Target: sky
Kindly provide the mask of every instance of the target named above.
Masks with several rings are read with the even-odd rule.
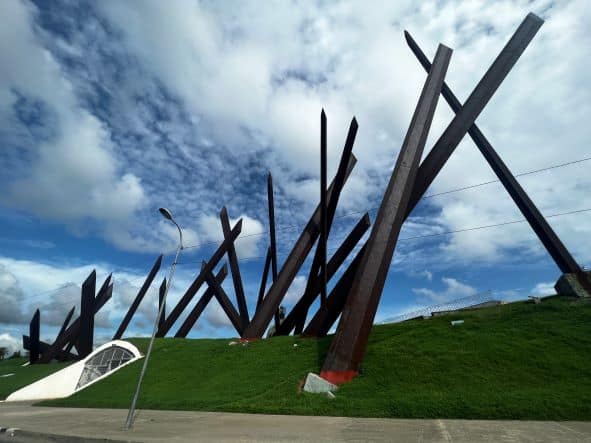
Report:
[[[514,174],[524,174],[517,178],[581,266],[591,267],[590,125],[591,105],[591,6],[586,0],[369,2],[343,1],[272,2],[158,1],[70,1],[42,2],[3,0],[0,9],[0,345],[16,351],[36,308],[41,310],[41,338],[51,342],[72,305],[79,314],[80,285],[94,268],[100,283],[112,272],[114,281],[114,296],[97,316],[95,343],[105,342],[113,334],[157,256],[164,253],[163,266],[128,329],[129,336],[149,335],[157,308],[157,288],[168,271],[177,242],[177,229],[156,211],[167,206],[183,228],[185,244],[168,300],[169,308],[179,299],[222,238],[219,211],[226,205],[233,225],[241,217],[244,225],[236,246],[250,313],[254,311],[268,240],[266,174],[273,173],[279,260],[280,267],[319,200],[319,151],[320,111],[325,109],[328,120],[328,174],[334,176],[352,117],[360,124],[353,151],[358,161],[343,191],[327,247],[331,254],[366,211],[374,219],[426,76],[406,44],[403,33],[407,29],[430,58],[440,42],[454,50],[445,81],[463,102],[528,12],[534,12],[546,21],[476,122]],[[403,227],[376,317],[378,323],[409,311],[483,293],[497,299],[513,300],[551,293],[560,272],[490,169],[471,140],[465,137]],[[219,305],[213,302],[188,337],[231,337],[236,335]],[[425,148],[425,156],[454,116],[446,103],[440,99]],[[307,279],[309,259],[297,275],[283,303],[288,309],[301,294]],[[233,300],[234,293],[230,277],[223,285]]]

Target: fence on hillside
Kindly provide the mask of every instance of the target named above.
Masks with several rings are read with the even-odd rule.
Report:
[[[402,322],[409,319],[424,316],[431,316],[432,312],[451,311],[461,309],[487,302],[494,301],[491,290],[486,291],[469,296],[460,298],[452,301],[430,306],[406,313],[384,320],[381,324]]]

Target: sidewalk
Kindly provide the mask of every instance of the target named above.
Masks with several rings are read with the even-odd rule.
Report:
[[[5,432],[0,434],[0,441],[71,442],[84,441],[76,438],[63,438],[65,436],[112,441],[171,442],[206,442],[253,441],[274,442],[281,441],[326,442],[348,441],[453,442],[591,442],[591,422],[480,421],[462,420],[365,419],[359,418],[287,416],[179,411],[139,411],[133,431],[122,431],[127,410],[34,407],[27,403],[0,403],[0,428],[18,428],[25,432],[19,435],[17,430],[12,438]]]

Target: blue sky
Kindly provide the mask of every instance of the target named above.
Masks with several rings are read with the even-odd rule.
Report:
[[[351,117],[356,116],[360,126],[354,150],[359,161],[343,193],[329,242],[330,252],[368,209],[373,219],[426,76],[403,41],[406,28],[431,57],[439,41],[455,49],[446,79],[461,101],[466,98],[526,14],[531,11],[545,19],[545,24],[476,122],[515,174],[591,157],[588,118],[591,112],[589,5],[584,1],[501,1],[354,2],[230,3],[186,1],[37,2],[6,0],[0,4],[0,339],[0,345],[16,348],[36,307],[41,309],[42,335],[50,341],[70,307],[79,304],[79,285],[95,267],[101,280],[112,271],[115,283],[114,295],[97,320],[97,342],[111,336],[159,252],[166,254],[163,268],[130,328],[130,334],[148,334],[156,309],[156,289],[165,274],[175,248],[176,230],[156,213],[159,206],[168,206],[183,227],[189,248],[182,255],[169,306],[177,300],[222,236],[218,213],[225,204],[233,221],[244,218],[243,236],[236,244],[251,313],[254,309],[267,243],[266,172],[273,171],[281,263],[318,201],[319,115],[323,107],[328,115],[329,175],[335,172]],[[469,231],[463,230],[522,218],[499,182],[422,200],[403,228],[376,319],[382,321],[403,312],[490,290],[495,297],[509,300],[548,292],[560,273],[525,222]],[[591,208],[589,160],[518,178],[545,215]],[[469,138],[464,139],[427,194],[433,194],[494,180],[494,175]],[[591,211],[548,219],[581,265],[591,266]],[[190,336],[234,336],[218,305],[213,303]],[[440,101],[426,147],[426,153],[453,117],[446,103]],[[305,285],[308,261],[294,282],[285,302],[289,308]],[[224,287],[233,295],[230,278]]]

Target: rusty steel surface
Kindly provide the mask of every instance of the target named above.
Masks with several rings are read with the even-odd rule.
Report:
[[[214,295],[214,290],[210,285],[202,295],[181,326],[175,335],[175,338],[185,338],[188,334]],[[227,276],[227,267],[225,264],[215,277],[215,278],[219,285],[221,285]]]
[[[94,337],[94,317],[95,313],[94,309],[96,284],[96,272],[93,270],[90,275],[82,285],[81,294],[81,303],[80,326],[77,346],[79,358],[83,358],[92,353]]]
[[[121,338],[136,311],[147,292],[160,268],[163,257],[161,253],[157,258],[144,282],[121,322],[117,330],[112,339],[115,340]]]
[[[40,350],[40,313],[39,309],[36,309],[29,326],[29,333],[30,339],[28,349],[29,349],[29,364],[35,364],[39,360]],[[23,345],[25,345],[24,341],[24,335],[23,338]],[[26,350],[27,347],[24,346]]]
[[[352,285],[335,335],[323,365],[321,375],[334,380],[333,374],[340,372],[347,373],[357,372],[364,353],[400,230],[405,219],[406,209],[417,173],[418,167],[451,55],[452,50],[440,44],[437,50],[433,66],[428,75],[399,154],[393,173],[387,187]]]
[[[195,279],[165,320],[157,332],[156,337],[164,337],[174,324],[205,281],[205,275],[204,271],[208,270],[211,274],[212,269],[215,268],[226,252],[230,244],[233,243],[240,233],[242,228],[242,219],[240,219],[232,229],[230,237],[225,238]]]
[[[64,361],[77,360],[78,356],[69,352],[63,351],[65,350],[61,350],[53,357],[59,361]],[[49,350],[51,345],[45,342],[40,340],[39,343],[39,354],[43,355],[45,353]],[[23,348],[26,350],[30,350],[30,346],[31,342],[29,335],[23,335]]]
[[[80,327],[80,317],[78,317],[65,332],[62,338],[56,339],[52,345],[52,347],[57,346],[59,343],[63,343],[59,348],[63,347],[63,344],[66,344],[65,352],[69,353],[74,346],[77,346]],[[112,296],[113,290],[113,285],[111,282],[111,275],[109,275],[103,284],[95,299],[95,307],[94,312],[97,313]]]
[[[277,278],[278,272],[277,256],[276,247],[275,219],[274,212],[274,199],[273,182],[272,175],[269,171],[267,181],[268,207],[269,226],[270,244],[271,261],[272,271],[272,276],[274,282]]]
[[[223,288],[211,271],[205,266],[207,265],[204,261],[203,270],[205,273],[205,278],[207,283],[212,290],[214,295],[239,335],[241,335],[243,331],[240,317]]]
[[[81,321],[80,316],[76,320],[75,319],[62,335],[57,337],[48,350],[40,359],[40,363],[47,363],[53,358],[61,352],[65,345],[66,347],[65,352],[69,353],[73,346],[77,343],[79,335]],[[111,274],[105,280],[98,293],[95,299],[94,308],[95,315],[112,296],[113,286],[111,283]]]
[[[270,243],[270,253],[272,273],[272,281],[275,282],[278,274],[278,268],[276,244],[275,216],[274,205],[274,195],[272,174],[269,171],[267,178],[268,211]],[[277,310],[274,315],[275,328],[280,325],[279,310]],[[267,281],[265,278],[265,287]]]
[[[272,258],[271,257],[271,251],[270,246],[267,250],[263,271],[261,279],[257,301],[255,312],[258,310],[263,301],[266,290],[267,283],[268,279],[268,274]]]
[[[283,299],[288,289],[311,249],[319,234],[320,208],[317,207],[291,251],[277,277],[277,279],[270,288],[259,309],[255,314],[250,323],[244,332],[243,338],[261,338]],[[346,177],[348,177],[356,162],[356,157],[352,154],[348,164]],[[333,191],[334,182],[329,188],[327,197],[329,198]]]
[[[239,267],[237,255],[233,241],[229,241],[227,252],[237,304],[240,317],[243,329],[249,323],[249,316],[248,309]],[[226,207],[224,206],[220,213],[220,221],[221,221],[224,238],[230,238],[231,234],[230,222]]]
[[[329,261],[327,265],[327,276],[329,281],[333,277],[371,225],[368,212],[359,221],[341,244]],[[309,288],[295,304],[280,326],[275,335],[288,335],[296,325],[299,319],[303,318],[302,324],[305,322],[305,318],[309,308],[316,298],[320,289],[320,283],[317,277]],[[296,330],[296,334],[301,333]]]
[[[326,199],[327,177],[327,121],[324,109],[321,110],[321,131],[320,154],[320,230],[318,242],[318,248],[320,259],[320,294],[321,304],[326,303],[327,293],[327,276],[326,272],[327,252],[327,203]],[[338,193],[335,186],[334,196]]]
[[[159,295],[158,312],[162,311],[162,313],[159,319],[159,321],[158,328],[162,327],[166,317],[166,306],[165,302],[166,286],[167,281],[166,277],[165,277],[159,288]],[[164,307],[161,306],[164,304]]]
[[[564,273],[575,273],[580,272],[581,268],[522,187],[485,136],[474,123],[468,131],[470,136],[502,184],[559,268]],[[405,36],[408,44],[415,56],[426,71],[430,69],[431,63],[409,33],[405,31]],[[441,93],[453,111],[458,113],[462,105],[445,82]]]
[[[344,307],[347,297],[349,293],[349,289],[352,285],[355,278],[355,275],[362,257],[365,251],[365,244],[356,255],[332,290],[328,298],[325,306],[320,306],[318,310],[309,323],[301,335],[308,337],[322,337],[326,335],[341,313]]]
[[[329,235],[341,192],[344,186],[347,167],[353,148],[358,128],[358,123],[354,117],[350,124],[347,136],[334,181],[334,190],[329,200],[327,210],[327,236]],[[310,269],[304,293],[306,299],[314,297],[310,305],[316,297],[317,292],[311,293],[313,284],[317,278],[321,262],[321,251],[317,249]],[[295,333],[298,334],[303,330],[309,307],[309,303],[302,313],[300,313],[295,326]],[[331,279],[328,276],[327,280]]]
[[[534,14],[529,13],[489,68],[463,105],[420,165],[415,184],[407,210],[409,215],[442,168],[462,139],[468,131],[507,75],[523,53],[542,25],[544,21]]]
[[[71,309],[68,313],[57,335],[56,336],[56,341],[66,330],[75,311],[75,306],[71,308]]]

